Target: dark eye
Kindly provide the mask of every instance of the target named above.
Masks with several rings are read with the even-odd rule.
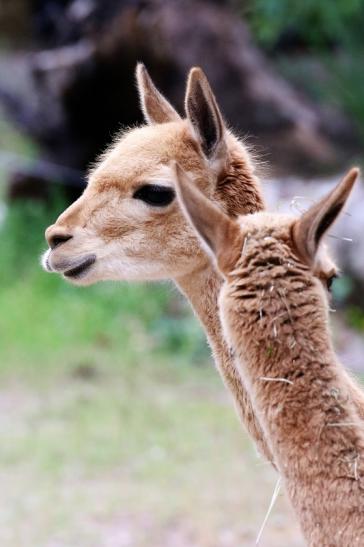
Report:
[[[136,190],[133,196],[136,200],[137,199],[141,200],[150,205],[157,206],[166,206],[172,202],[175,197],[175,193],[174,190],[168,187],[159,185],[148,185],[143,186]]]
[[[338,278],[338,276],[339,275],[335,274],[328,278],[327,278],[326,282],[328,291],[332,292],[331,291],[334,280]]]

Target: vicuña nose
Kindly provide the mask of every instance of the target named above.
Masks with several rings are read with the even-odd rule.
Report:
[[[73,237],[70,233],[64,232],[60,229],[54,226],[50,226],[46,231],[45,236],[50,248],[53,249],[58,246],[66,242],[72,238]]]

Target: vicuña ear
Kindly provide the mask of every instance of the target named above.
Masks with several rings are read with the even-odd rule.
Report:
[[[143,113],[148,124],[155,124],[173,121],[177,121],[181,119],[177,112],[158,90],[154,84],[146,68],[142,63],[138,63],[136,70],[137,85],[142,109]]]
[[[192,126],[196,137],[201,147],[203,152],[208,159],[214,159],[223,156],[226,149],[224,138],[225,128],[223,119],[214,95],[207,79],[203,71],[196,67],[191,69],[188,80],[185,101],[185,105],[186,115]]]
[[[303,258],[311,264],[314,260],[322,237],[334,222],[344,206],[350,194],[354,184],[359,174],[359,168],[352,168],[334,189],[329,194],[314,205],[297,220],[293,227],[293,240],[298,251]]]
[[[183,212],[193,227],[208,253],[217,260],[218,266],[222,273],[227,274],[233,269],[242,249],[243,238],[238,224],[232,220],[197,188],[194,183],[181,168],[177,163],[176,166],[176,185],[177,193]]]

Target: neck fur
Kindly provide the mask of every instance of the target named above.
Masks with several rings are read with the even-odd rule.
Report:
[[[237,369],[232,355],[224,340],[218,313],[218,298],[222,283],[222,279],[208,262],[204,267],[184,277],[179,278],[175,283],[190,302],[195,313],[199,319],[204,329],[213,352],[214,360],[226,386],[233,397],[237,411],[241,420],[254,441],[260,453],[274,465],[271,451],[264,437],[262,429],[253,410],[250,398],[243,382],[242,377]]]
[[[362,510],[364,495],[364,431],[353,394],[353,384],[337,360],[331,344],[326,307],[318,280],[299,288],[298,284],[282,287],[276,277],[274,287],[262,296],[262,285],[243,278],[229,293],[224,308],[224,321],[231,345],[236,353],[237,363],[243,370],[252,401],[269,443],[309,546],[335,546],[364,544],[364,514]]]

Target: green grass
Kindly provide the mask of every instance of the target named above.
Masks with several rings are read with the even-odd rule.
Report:
[[[350,306],[346,312],[346,319],[349,325],[353,328],[357,330],[362,333],[364,332],[364,313],[362,309],[358,306]]]

